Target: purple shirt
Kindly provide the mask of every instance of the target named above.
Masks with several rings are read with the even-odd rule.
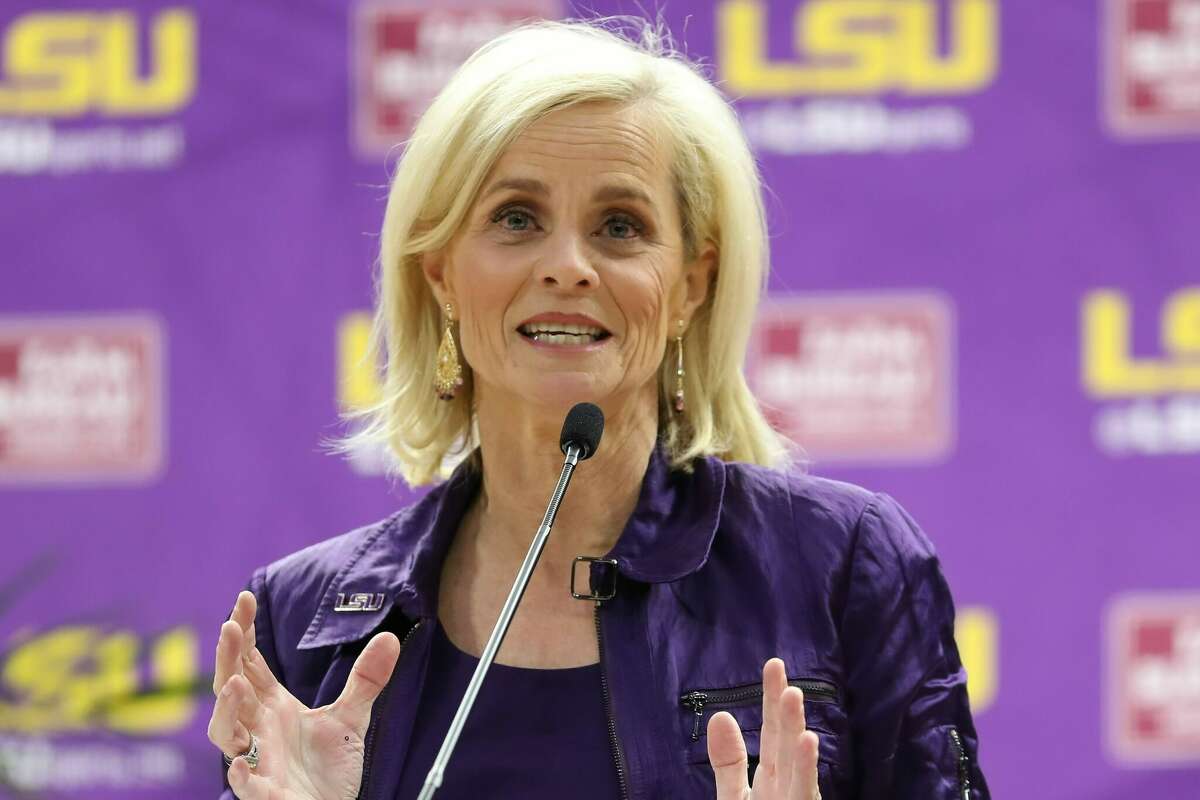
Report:
[[[493,663],[447,767],[442,785],[435,796],[438,800],[475,800],[482,797],[563,797],[614,800],[619,794],[603,706],[599,664],[563,669],[527,669]],[[397,798],[416,798],[479,660],[457,649],[438,621],[434,626],[427,681],[420,701]]]

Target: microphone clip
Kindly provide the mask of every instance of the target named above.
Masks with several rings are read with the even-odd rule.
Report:
[[[614,599],[616,592],[618,560],[600,557],[582,556],[576,556],[572,564],[571,575],[571,596],[578,600],[589,600],[599,602]],[[576,570],[581,563],[589,564],[588,585],[588,593],[581,593],[576,590],[577,585]]]

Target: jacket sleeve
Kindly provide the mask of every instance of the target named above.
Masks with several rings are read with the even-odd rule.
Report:
[[[890,497],[879,493],[864,510],[854,531],[844,606],[840,623],[846,662],[846,697],[854,748],[856,796],[862,800],[987,800],[991,797],[977,759],[977,738],[968,703],[965,674],[954,638],[954,604],[932,545],[910,516]]]
[[[255,634],[256,646],[277,679],[286,686],[286,681],[281,668],[275,645],[273,621],[271,615],[270,602],[266,584],[266,568],[262,567],[254,572],[246,588],[253,593],[257,601],[257,609],[255,621]],[[222,766],[222,792],[218,800],[236,800],[236,796],[229,785],[227,775],[228,767],[224,765],[224,758],[219,756]]]

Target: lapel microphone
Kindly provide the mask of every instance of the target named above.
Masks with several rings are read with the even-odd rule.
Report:
[[[566,416],[560,436],[560,447],[565,457],[559,480],[549,502],[542,522],[527,553],[454,717],[417,799],[428,800],[442,784],[446,766],[462,731],[487,673],[499,649],[547,541],[556,515],[577,463],[591,457],[597,450],[604,426],[604,417],[600,407],[587,402],[574,405]]]

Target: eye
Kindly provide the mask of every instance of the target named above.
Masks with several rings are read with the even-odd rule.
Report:
[[[639,222],[631,216],[626,214],[614,214],[605,219],[603,226],[608,235],[616,239],[634,239],[641,235],[643,230]]]
[[[534,229],[536,225],[532,215],[528,210],[520,207],[509,206],[500,209],[491,217],[491,222],[500,225],[504,230],[512,232],[524,232]]]

